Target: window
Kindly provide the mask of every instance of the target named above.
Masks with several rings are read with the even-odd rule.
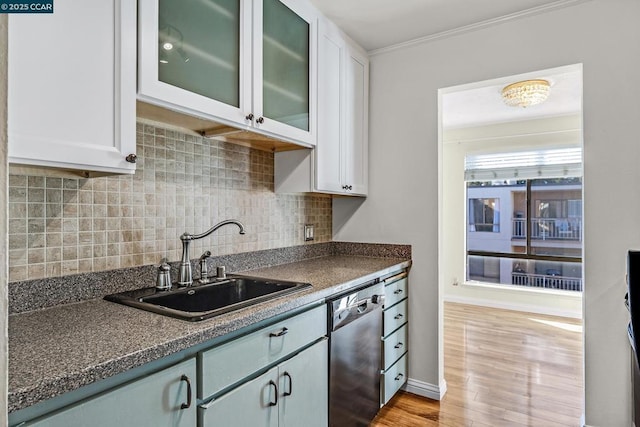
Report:
[[[566,166],[559,163],[538,167],[528,158],[511,153],[507,167],[500,168],[500,154],[491,155],[492,168],[482,168],[483,161],[480,155],[473,156],[474,162],[467,160],[465,172],[468,210],[467,214],[466,247],[467,251],[466,280],[505,285],[576,291],[582,291],[582,178],[578,175],[571,176],[569,172],[578,174],[581,168],[572,163]],[[545,158],[560,158],[543,153],[538,156],[543,162]],[[518,164],[521,159],[530,162],[524,167]],[[563,156],[568,156],[565,149]]]
[[[474,198],[469,200],[469,210],[468,214],[470,231],[481,232],[500,232],[499,205],[499,199],[495,198]]]

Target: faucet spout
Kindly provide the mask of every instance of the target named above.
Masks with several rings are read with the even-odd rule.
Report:
[[[222,221],[203,233],[199,234],[191,234],[186,232],[181,235],[180,238],[182,242],[182,256],[179,268],[178,286],[191,286],[193,282],[191,265],[189,251],[189,245],[191,241],[201,239],[208,236],[220,228],[226,225],[234,224],[239,227],[239,234],[245,234],[245,230],[243,224],[235,219]]]

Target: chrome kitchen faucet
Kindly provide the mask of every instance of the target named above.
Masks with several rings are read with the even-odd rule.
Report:
[[[178,286],[190,286],[193,284],[192,271],[189,253],[189,245],[192,240],[197,240],[206,237],[225,225],[234,224],[240,228],[239,234],[245,234],[244,225],[235,219],[223,221],[213,226],[212,228],[205,232],[200,234],[191,234],[186,232],[180,236],[182,243],[182,258],[179,267],[179,271]]]

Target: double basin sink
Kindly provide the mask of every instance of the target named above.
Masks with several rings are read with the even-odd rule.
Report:
[[[154,288],[147,288],[107,295],[104,299],[156,313],[191,321],[198,321],[245,307],[305,289],[310,288],[312,284],[277,280],[272,280],[246,276],[233,275],[225,279],[205,284],[181,288],[174,287],[171,291],[159,291]]]

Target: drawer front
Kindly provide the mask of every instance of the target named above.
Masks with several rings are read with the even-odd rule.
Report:
[[[384,322],[383,327],[384,331],[383,336],[386,337],[394,331],[399,327],[406,323],[408,319],[407,312],[407,299],[405,299],[397,304],[389,308],[384,311]]]
[[[198,359],[202,381],[198,390],[198,397],[204,399],[231,385],[323,336],[327,334],[327,317],[326,306],[324,305],[259,330],[199,354]]]
[[[407,297],[407,288],[408,282],[406,277],[402,279],[394,282],[390,284],[385,287],[385,308],[388,308],[394,305],[403,299]]]
[[[405,355],[396,363],[388,369],[387,369],[383,375],[384,379],[383,384],[384,384],[384,388],[382,392],[383,399],[382,404],[386,404],[402,386],[407,380],[407,356]]]
[[[408,349],[407,346],[408,325],[406,324],[384,339],[384,356],[383,365],[386,370],[397,361],[400,357],[406,353]]]

